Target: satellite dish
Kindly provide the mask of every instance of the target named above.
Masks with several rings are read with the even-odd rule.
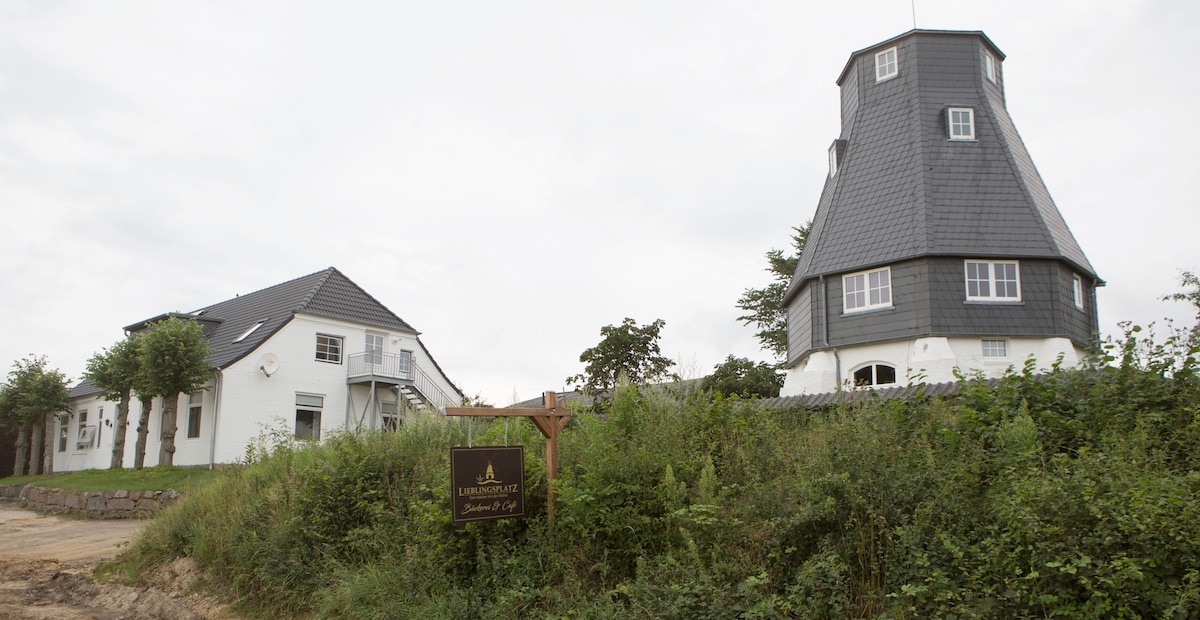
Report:
[[[265,353],[260,359],[260,371],[262,371],[265,376],[269,377],[279,369],[279,359],[277,355],[273,353]]]

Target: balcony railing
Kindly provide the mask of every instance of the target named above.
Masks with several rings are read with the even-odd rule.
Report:
[[[352,378],[373,375],[379,377],[409,381],[413,381],[413,369],[412,356],[408,354],[392,354],[377,352],[369,352],[348,355],[348,376]]]
[[[371,376],[387,379],[396,380],[415,392],[426,404],[438,409],[448,406],[457,406],[461,404],[460,400],[447,393],[417,364],[413,360],[411,354],[393,354],[369,352],[347,355],[348,379]]]

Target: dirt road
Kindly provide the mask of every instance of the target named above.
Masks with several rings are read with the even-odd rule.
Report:
[[[152,579],[157,587],[145,588],[93,583],[89,580],[96,566],[118,554],[122,546],[135,537],[147,522],[135,520],[81,520],[45,515],[0,503],[0,618],[19,620],[65,620],[70,619],[123,620],[177,619],[186,620],[234,620],[238,617],[212,600],[190,592],[190,588],[199,574],[194,565],[187,559],[178,560]]]

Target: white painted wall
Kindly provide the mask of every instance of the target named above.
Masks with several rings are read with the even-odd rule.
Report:
[[[958,369],[968,376],[978,371],[988,378],[1001,377],[1010,366],[1020,370],[1028,358],[1033,357],[1037,362],[1037,371],[1047,371],[1062,354],[1064,367],[1073,367],[1087,356],[1067,338],[1006,338],[1008,356],[1001,358],[983,357],[981,338],[957,338],[929,337],[910,340],[881,343],[814,352],[803,362],[788,370],[781,396],[832,392],[838,389],[839,380],[844,390],[848,385],[854,371],[868,364],[881,363],[897,368],[897,384],[922,383],[930,384],[955,381],[954,370]]]

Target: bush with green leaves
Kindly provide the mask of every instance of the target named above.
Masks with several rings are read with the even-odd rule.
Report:
[[[901,402],[864,398],[816,410],[767,408],[758,402],[621,386],[601,411],[578,411],[559,439],[560,470],[553,524],[547,522],[543,438],[527,421],[444,421],[383,432],[330,436],[321,444],[263,441],[243,466],[160,516],[125,559],[146,567],[191,554],[229,593],[265,615],[315,614],[320,617],[545,618],[968,618],[1031,617],[1196,618],[1200,615],[1200,388],[1187,333],[1169,347],[1148,343],[1133,329],[1108,347],[1108,357],[1079,369],[1022,367],[997,380],[963,378],[956,398],[915,397]],[[454,526],[450,519],[449,447],[468,443],[479,445],[510,443],[526,445],[527,518]]]

